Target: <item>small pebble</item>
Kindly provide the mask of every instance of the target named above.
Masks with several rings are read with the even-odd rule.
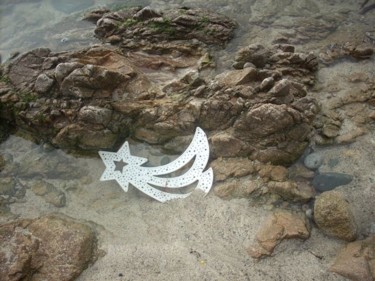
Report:
[[[308,155],[307,155],[304,160],[304,165],[308,168],[314,170],[318,168],[322,165],[323,161],[323,158],[321,154],[319,153],[312,153]]]
[[[313,219],[313,210],[311,209],[307,209],[305,212],[307,218],[312,219]]]
[[[71,40],[67,37],[65,37],[61,39],[60,42],[64,44],[65,43],[67,43]]]
[[[167,156],[163,156],[161,160],[160,161],[160,165],[165,165],[171,162],[171,159]]]
[[[349,183],[353,180],[353,176],[347,174],[341,173],[320,173],[322,174],[317,174],[314,178],[312,182],[313,187],[318,191],[321,192],[332,190],[337,187],[343,185],[345,185]]]
[[[44,143],[42,147],[45,152],[50,152],[56,149],[49,143]]]
[[[273,87],[275,82],[273,77],[268,77],[266,78],[262,81],[260,85],[260,89],[264,91],[267,91]]]

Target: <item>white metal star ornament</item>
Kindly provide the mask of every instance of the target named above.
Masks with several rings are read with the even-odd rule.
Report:
[[[106,168],[100,179],[101,181],[116,180],[126,193],[130,184],[151,197],[161,202],[179,198],[186,198],[193,192],[183,193],[171,193],[160,189],[168,189],[173,190],[185,187],[197,182],[196,189],[201,190],[207,194],[212,187],[213,179],[213,170],[210,168],[204,171],[209,158],[209,146],[206,134],[202,129],[197,128],[192,141],[183,154],[173,161],[165,165],[154,167],[147,167],[141,166],[149,160],[145,158],[130,155],[129,146],[127,140],[117,152],[111,152],[99,151],[99,154],[105,164]],[[166,176],[175,172],[186,166],[189,163],[194,159],[190,168],[184,174],[174,177]]]

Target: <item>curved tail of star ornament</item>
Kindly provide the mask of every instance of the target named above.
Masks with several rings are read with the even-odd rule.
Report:
[[[212,167],[204,171],[209,159],[209,144],[206,135],[202,129],[197,128],[191,143],[185,151],[176,159],[168,164],[156,167],[148,167],[142,166],[148,159],[130,155],[128,142],[124,143],[117,153],[100,151],[99,154],[105,164],[106,168],[100,179],[101,181],[112,180],[116,180],[125,192],[127,191],[129,183],[144,193],[157,200],[163,202],[174,199],[185,198],[189,196],[191,192],[185,193],[177,192],[184,188],[196,182],[196,188],[206,193],[210,191],[213,181],[213,172]],[[189,169],[181,175],[173,177],[169,175],[185,167],[192,162]]]

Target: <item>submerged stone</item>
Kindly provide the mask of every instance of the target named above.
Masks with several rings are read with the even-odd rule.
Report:
[[[329,191],[318,196],[315,201],[314,208],[314,218],[315,222],[320,229],[327,235],[347,241],[352,241],[356,239],[358,232],[356,223],[349,203],[340,192],[336,191]]]
[[[4,177],[0,179],[0,195],[12,195],[15,191],[15,186],[16,184],[13,178],[9,177]]]
[[[3,117],[33,135],[39,142],[47,142],[62,149],[93,151],[100,149],[112,149],[126,138],[130,137],[153,144],[168,145],[168,149],[178,150],[176,143],[191,135],[198,125],[208,134],[212,149],[213,158],[224,157],[248,157],[253,160],[280,165],[291,164],[299,158],[308,146],[314,118],[320,109],[315,99],[306,96],[304,85],[314,81],[316,57],[310,54],[286,52],[281,49],[267,48],[259,44],[246,47],[237,52],[236,61],[243,66],[257,66],[223,72],[214,78],[204,70],[215,65],[209,46],[223,46],[232,38],[236,23],[224,16],[204,10],[183,8],[157,12],[149,8],[136,7],[110,12],[102,9],[93,11],[87,17],[91,22],[98,18],[95,33],[105,43],[116,38],[117,47],[107,45],[91,47],[75,51],[56,53],[44,48],[40,48],[22,55],[8,63],[5,74],[11,85],[0,85],[0,91],[14,92],[13,96],[2,97],[0,105],[11,110]]]
[[[315,176],[312,182],[312,184],[317,191],[323,192],[331,190],[339,186],[348,184],[349,183],[353,180],[353,176],[347,174],[341,173],[336,173],[331,172],[327,173],[321,173]]]
[[[330,270],[347,278],[354,281],[375,280],[375,271],[371,269],[373,269],[375,265],[375,235],[373,235],[364,240],[360,240],[347,244],[338,254],[333,265],[331,266]],[[350,267],[347,266],[350,264]]]
[[[26,219],[14,221],[0,226],[0,280],[75,280],[87,266],[95,260],[97,251],[95,230],[87,224],[69,217],[56,214],[51,214],[34,220]]]
[[[306,218],[303,214],[288,212],[290,211],[279,210],[270,215],[263,224],[260,228],[256,236],[256,240],[254,244],[247,250],[249,255],[253,258],[258,259],[266,257],[272,255],[273,252],[276,246],[286,239],[292,239],[297,238],[305,240],[310,237],[310,227]]]
[[[65,194],[52,184],[44,181],[40,180],[33,184],[31,188],[35,195],[41,196],[47,203],[51,204],[56,207],[64,207],[66,203],[66,198]]]
[[[312,153],[308,155],[307,155],[304,160],[304,165],[308,168],[314,170],[318,168],[322,165],[323,161],[323,158],[321,154],[317,153]]]

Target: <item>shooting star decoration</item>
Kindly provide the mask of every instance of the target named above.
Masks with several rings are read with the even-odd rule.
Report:
[[[117,152],[111,152],[99,151],[99,154],[105,164],[106,168],[100,179],[101,181],[116,180],[126,193],[130,184],[151,197],[161,202],[179,198],[186,198],[193,192],[182,193],[172,192],[167,192],[166,190],[174,191],[180,188],[186,187],[196,182],[196,188],[207,194],[211,188],[213,181],[213,170],[210,168],[204,171],[209,158],[209,145],[206,135],[202,129],[197,128],[192,141],[183,154],[173,161],[165,165],[154,167],[147,167],[143,166],[148,160],[144,158],[131,155],[127,140]],[[190,163],[194,159],[191,166],[186,172],[181,175],[173,177],[167,175],[176,172]]]

